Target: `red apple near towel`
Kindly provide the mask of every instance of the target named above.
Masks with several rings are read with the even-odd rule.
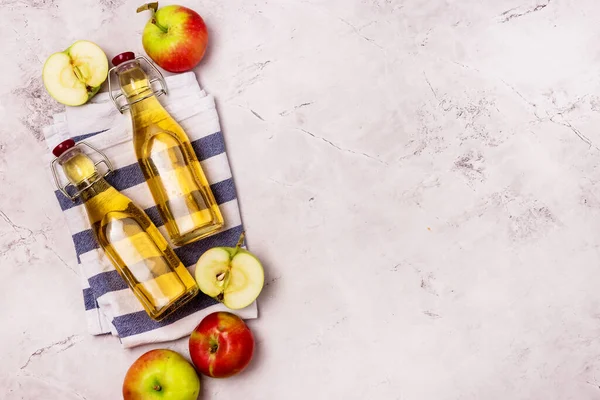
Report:
[[[251,361],[254,350],[254,339],[252,333],[242,319],[232,313],[224,312],[216,312],[205,317],[192,333],[189,342],[189,349],[191,358],[198,371],[205,375],[216,378],[224,378],[232,376],[242,371]]]
[[[158,9],[158,2],[142,5],[137,11],[151,10],[152,14],[143,31],[142,42],[144,48],[149,57],[162,68],[170,72],[178,73],[188,71],[195,67],[204,56],[208,41],[208,34],[206,26],[201,16],[194,11],[186,7],[175,5],[170,5]]]

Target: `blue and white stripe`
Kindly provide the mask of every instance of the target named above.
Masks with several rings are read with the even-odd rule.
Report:
[[[204,316],[211,312],[226,309],[222,305],[202,294],[174,314],[159,323],[150,319],[120,276],[104,255],[92,233],[84,206],[79,201],[73,202],[57,190],[55,193],[71,232],[83,278],[83,295],[88,325],[92,334],[112,333],[120,338],[125,348],[143,344],[175,339],[189,334]],[[190,138],[224,217],[225,225],[220,233],[194,243],[174,249],[179,258],[193,274],[194,265],[202,253],[214,246],[234,246],[243,230],[235,188],[225,149],[224,139],[221,132],[213,98],[200,89],[192,72],[167,78],[171,95],[160,99],[173,117],[178,120]],[[130,115],[121,116],[108,100],[107,94],[99,94],[92,104],[76,108],[68,108],[66,113],[55,116],[55,123],[44,130],[49,149],[69,136],[78,141],[83,140],[101,149],[113,164],[115,171],[107,179],[118,190],[131,199],[146,212],[167,239],[167,234],[137,162],[131,141]],[[244,318],[257,318],[256,303],[237,313]],[[110,126],[104,126],[107,120]]]

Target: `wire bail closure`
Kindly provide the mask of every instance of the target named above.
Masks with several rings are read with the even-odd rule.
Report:
[[[164,77],[157,67],[150,62],[145,56],[139,56],[130,61],[144,61],[153,71],[156,75],[156,77],[149,79],[149,84],[151,88],[154,82],[158,82],[160,86],[160,90],[152,90],[152,92],[136,100],[131,103],[127,102],[121,105],[118,99],[125,96],[119,89],[117,95],[114,94],[111,82],[111,73],[115,72],[117,68],[118,68],[125,63],[113,67],[109,70],[108,83],[109,95],[111,100],[119,112],[122,114],[130,108],[131,104],[134,104],[146,99],[154,95],[159,96],[163,94],[168,95],[168,89]]]
[[[72,148],[79,148],[82,153],[87,154],[83,149],[84,146],[99,154],[103,158],[93,164],[97,168],[100,164],[104,164],[108,171],[102,175],[95,174],[95,179],[83,181],[87,184],[79,189],[75,185],[70,182],[64,185],[59,181],[61,180],[58,172],[57,165],[60,157],[56,157],[51,164],[51,168],[55,184],[59,191],[69,199],[74,202],[80,197],[82,192],[92,186],[98,179],[106,177],[114,171],[112,164],[104,153],[93,146],[85,142],[79,142]],[[74,188],[74,193],[72,196],[67,189],[70,187]]]

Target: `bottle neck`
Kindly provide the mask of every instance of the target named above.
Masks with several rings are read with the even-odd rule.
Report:
[[[130,101],[130,112],[132,117],[137,125],[140,126],[144,125],[144,120],[147,124],[148,121],[155,120],[158,115],[155,114],[164,112],[164,109],[154,94],[150,93],[149,97],[140,96],[137,98],[142,99],[136,102]],[[145,94],[148,95],[149,93]]]
[[[88,187],[88,184],[82,183],[78,185],[78,189],[81,193],[81,200],[85,203],[94,197],[112,188],[112,187],[103,177],[96,176],[94,181]]]
[[[133,60],[123,64],[117,69],[117,73],[121,90],[133,110],[139,103],[143,102],[147,99],[155,98],[151,84],[146,73],[140,66],[138,60]]]

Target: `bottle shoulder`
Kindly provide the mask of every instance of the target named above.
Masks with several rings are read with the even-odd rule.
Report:
[[[146,145],[151,142],[155,145],[164,141],[176,141],[179,145],[185,142],[189,142],[189,138],[183,128],[165,111],[165,114],[143,114],[133,120],[133,139],[136,147],[143,143]]]
[[[121,211],[126,210],[131,202],[129,198],[118,191],[104,179],[102,177],[101,179],[82,192],[82,200],[92,223],[101,219],[107,214],[112,211]]]
[[[149,124],[166,118],[170,118],[171,116],[158,100],[155,95],[150,96],[150,97],[140,101],[130,106],[130,112],[134,123],[143,124]]]

